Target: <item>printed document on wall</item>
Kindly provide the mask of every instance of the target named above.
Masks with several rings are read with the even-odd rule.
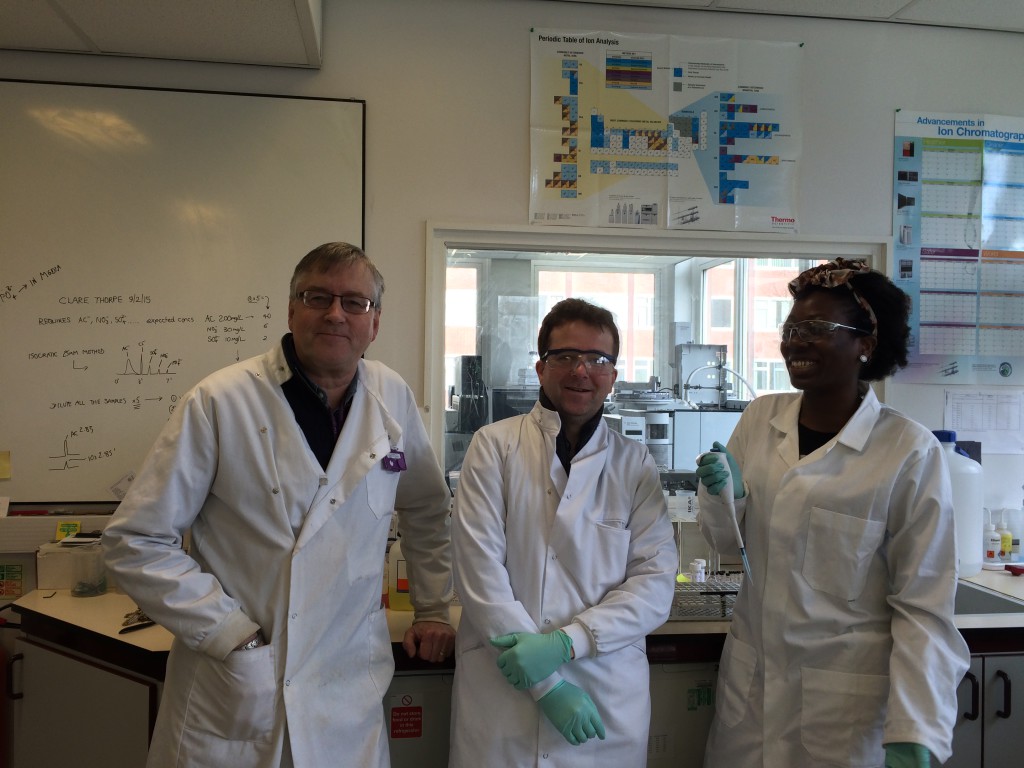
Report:
[[[1024,118],[974,114],[897,112],[895,122],[893,197],[894,254],[893,281],[912,297],[910,363],[895,377],[901,381],[952,384],[1024,384]]]
[[[557,30],[533,30],[531,41],[531,223],[539,224],[793,233],[797,231],[796,184],[801,145],[800,106],[801,45],[796,43]]]
[[[1024,393],[1013,388],[993,388],[980,391],[966,392],[959,390],[946,390],[945,397],[944,428],[955,431],[958,440],[980,441],[986,453],[1001,454],[1024,454]]]

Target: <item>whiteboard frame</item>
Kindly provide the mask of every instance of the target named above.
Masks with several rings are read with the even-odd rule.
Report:
[[[30,89],[39,89],[40,100],[50,99],[54,104],[85,102],[95,95],[97,103],[126,104],[125,114],[147,116],[147,105],[168,101],[196,110],[196,114],[186,110],[185,128],[178,129],[183,136],[178,155],[183,167],[191,162],[200,163],[202,155],[191,157],[188,148],[212,136],[235,145],[237,134],[239,153],[224,160],[253,173],[254,182],[251,186],[238,184],[230,192],[239,198],[236,208],[245,212],[235,231],[243,231],[247,222],[254,233],[263,225],[266,210],[273,209],[275,219],[289,220],[293,213],[317,217],[318,227],[310,227],[300,223],[281,235],[280,239],[295,239],[282,249],[276,236],[265,248],[273,254],[274,263],[265,280],[274,279],[266,291],[276,300],[274,326],[283,322],[287,297],[287,282],[281,280],[282,261],[287,261],[287,276],[304,253],[322,242],[344,239],[365,249],[366,215],[366,101],[358,99],[210,90],[119,85],[8,78],[0,78],[0,96],[9,103],[20,103],[35,95]],[[3,423],[14,419],[0,419],[0,451],[11,451],[11,479],[0,479],[0,496],[10,497],[13,505],[27,504],[44,506],[83,502],[112,502],[117,499],[111,487],[122,472],[106,470],[101,484],[90,478],[75,490],[63,489],[59,483],[50,483],[45,473],[24,471],[30,456],[43,451],[28,451],[34,443],[42,442],[37,432]],[[35,243],[37,230],[44,241],[46,229],[60,230],[64,216],[17,222],[13,214],[7,214],[5,227],[0,230],[0,294],[23,278],[14,271],[28,263],[48,263],[49,254],[44,245],[39,250],[48,255],[41,257],[26,253],[25,243]],[[13,110],[9,109],[7,118],[0,114],[0,121],[11,120],[3,135],[19,135],[28,141],[19,141],[17,146],[0,146],[0,160],[7,171],[3,183],[27,201],[34,194],[41,200],[40,188],[55,194],[56,186],[63,183],[63,173],[28,173],[23,166],[14,171],[14,158],[24,151],[34,134],[27,128],[29,121],[14,124]],[[324,191],[326,184],[317,179],[308,191],[300,182],[312,175],[296,169],[283,185],[275,175],[263,183],[262,173],[274,165],[273,155],[278,154],[292,157],[293,153],[312,165],[322,162],[332,173],[329,178],[337,181],[336,192]],[[0,386],[5,398],[31,399],[34,390],[31,383],[33,364],[24,364],[20,355],[15,360],[6,354],[13,345],[5,342],[5,374],[0,371]],[[216,280],[218,263],[209,259],[200,267],[189,262],[193,279],[187,286],[202,292],[207,281],[196,279],[207,268]],[[102,195],[97,195],[95,203],[82,194],[80,216],[92,205],[96,205],[96,218],[114,219],[121,211],[100,210]],[[261,273],[266,255],[253,255],[251,264],[246,263],[245,278],[254,284],[259,280],[252,275]],[[283,131],[265,153],[259,153],[259,130]],[[222,130],[202,133],[206,107],[213,111],[229,112],[228,119],[220,113],[208,124]],[[219,167],[209,169],[202,167],[212,189],[222,180]],[[15,315],[9,301],[7,308],[0,302],[0,329]],[[133,466],[124,468],[135,471],[141,461],[143,448],[137,446],[131,450]],[[91,236],[80,225],[68,224],[65,229],[82,239]],[[247,238],[239,238],[233,249],[249,254],[252,250]],[[109,154],[106,161],[121,170],[130,162]],[[125,250],[134,254],[139,253],[137,240],[132,246],[130,237],[125,237]],[[91,270],[116,272],[104,262],[90,265]],[[66,273],[66,291],[73,292],[74,273]],[[189,385],[222,365],[218,363],[194,377]],[[40,137],[53,137],[40,125],[35,129]],[[269,116],[246,123],[245,117],[251,114]],[[105,238],[121,227],[107,224]],[[146,452],[159,430],[147,435]],[[124,416],[110,416],[107,423],[119,422]],[[261,195],[257,204],[250,204],[250,195]],[[64,259],[72,260],[62,249],[54,249]],[[346,173],[334,173],[343,160]],[[148,262],[140,274],[147,274],[151,266]],[[87,268],[84,261],[76,267],[82,272]],[[159,99],[162,94],[168,94],[169,100]],[[333,236],[341,229],[344,237]],[[244,357],[258,352],[247,350]],[[18,89],[8,89],[8,85],[17,85]],[[0,210],[0,220],[5,220],[4,213]],[[287,230],[287,222],[278,228]],[[154,180],[151,172],[146,181]],[[11,412],[0,408],[0,414]],[[97,413],[96,419],[107,418]],[[312,134],[316,141],[307,141]]]

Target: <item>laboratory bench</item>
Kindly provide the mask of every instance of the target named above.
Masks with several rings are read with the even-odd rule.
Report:
[[[123,619],[137,607],[129,597],[116,591],[93,597],[73,597],[69,590],[33,590],[12,605],[21,623],[7,682],[15,735],[13,768],[67,762],[81,767],[143,764],[157,709],[172,634],[156,624],[121,635]],[[651,670],[652,714],[648,767],[699,765],[700,750],[693,750],[693,739],[704,736],[712,718],[717,664],[729,626],[729,620],[670,620],[646,638]],[[453,658],[438,664],[409,659],[400,643],[414,616],[411,612],[388,611],[388,622],[395,656],[396,676],[383,701],[390,725],[393,768],[415,765],[427,768],[446,765]],[[956,622],[972,650],[973,674],[984,683],[985,663],[1000,665],[1024,657],[1024,577],[988,571],[960,582]],[[88,749],[78,742],[65,743],[53,737],[53,724],[72,713],[91,730]],[[984,735],[972,736],[958,723],[957,747],[973,761]],[[977,682],[972,689],[969,675],[959,691],[965,713],[977,706]],[[456,627],[462,610],[454,605],[451,620]],[[100,746],[106,741],[115,747],[114,759]],[[1013,718],[1017,733],[1008,742],[1017,743],[1023,731]],[[85,753],[96,747],[99,751],[94,759]],[[989,684],[997,690],[999,678]]]
[[[69,589],[59,590],[35,590],[16,600],[12,609],[19,615],[22,633],[32,638],[63,647],[102,662],[118,666],[156,680],[161,680],[173,636],[161,626],[154,625],[121,634],[123,620],[136,608],[134,601],[124,593],[112,592],[93,597],[73,597]],[[659,652],[658,661],[717,661],[729,624],[728,620],[714,621],[669,621],[648,637],[648,648]],[[412,623],[413,612],[388,610],[388,622],[395,658],[396,672],[441,672],[455,668],[453,656],[441,664],[409,659],[401,644],[405,633]],[[692,638],[692,645],[699,651],[698,657],[680,656],[676,651],[687,647],[678,637]],[[451,608],[452,623],[457,629],[462,609],[456,605]]]

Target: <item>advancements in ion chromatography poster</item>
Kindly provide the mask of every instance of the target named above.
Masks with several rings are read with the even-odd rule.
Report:
[[[896,376],[905,381],[953,384],[1024,384],[1024,119],[989,115],[900,112],[895,117],[893,200],[894,241],[893,280],[913,298],[911,363]]]
[[[801,44],[656,35],[536,30],[532,31],[531,144],[531,223],[543,224],[794,233],[797,229],[796,180],[801,143],[799,104]]]

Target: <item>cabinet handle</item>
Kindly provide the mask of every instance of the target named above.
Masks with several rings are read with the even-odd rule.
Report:
[[[963,718],[970,721],[976,721],[980,714],[980,686],[978,678],[972,672],[968,671],[963,678],[970,682],[971,686],[971,710],[963,713]]]
[[[24,656],[21,652],[12,655],[8,663],[7,688],[6,692],[9,699],[16,700],[23,698],[24,693],[15,693],[14,688],[14,666],[16,662],[23,660]]]
[[[1003,708],[995,712],[996,716],[1002,718],[1010,718],[1011,714],[1011,682],[1008,674],[1002,670],[996,670],[996,677],[1000,678],[1003,682]]]

